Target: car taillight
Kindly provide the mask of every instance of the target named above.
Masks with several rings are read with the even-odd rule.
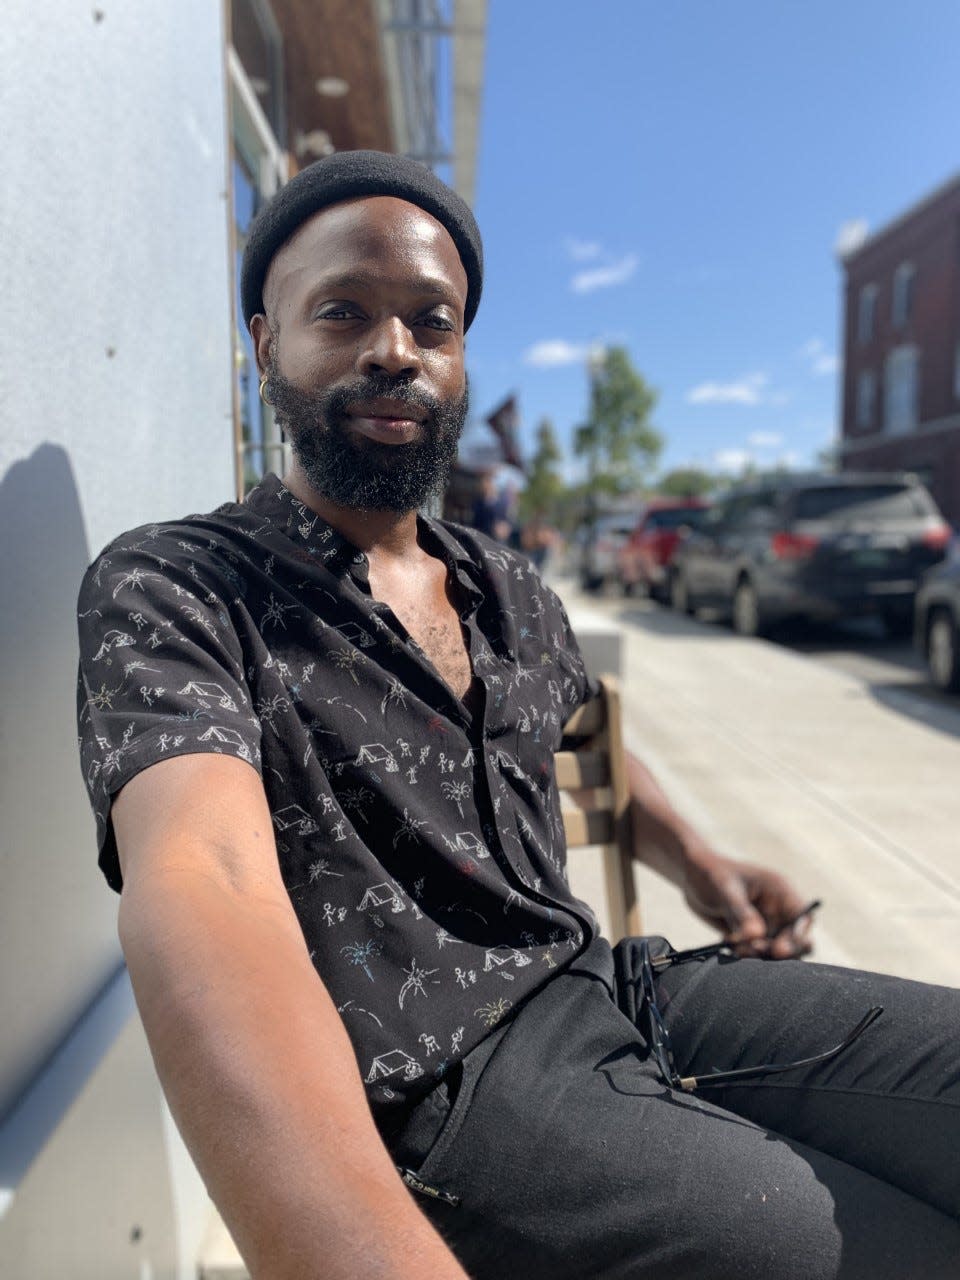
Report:
[[[924,546],[933,550],[944,550],[951,540],[952,532],[951,527],[945,522],[926,531],[923,536],[922,541]]]
[[[779,532],[771,536],[770,550],[773,556],[778,559],[789,560],[805,558],[813,554],[820,540],[813,536],[783,532]]]

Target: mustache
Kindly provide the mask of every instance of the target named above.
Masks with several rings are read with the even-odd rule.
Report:
[[[400,402],[409,408],[417,411],[431,423],[436,421],[443,408],[441,401],[436,397],[412,384],[406,379],[373,375],[359,378],[347,384],[341,384],[315,392],[308,392],[294,387],[276,370],[270,370],[266,390],[280,417],[286,416],[283,410],[306,411],[323,418],[331,419],[346,416],[348,406],[357,401],[387,398]]]

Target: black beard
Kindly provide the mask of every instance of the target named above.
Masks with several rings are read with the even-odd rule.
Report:
[[[420,508],[431,494],[443,490],[455,459],[468,408],[468,391],[456,400],[443,402],[394,379],[370,377],[315,393],[299,390],[272,365],[267,371],[266,394],[280,424],[287,433],[294,455],[309,484],[321,495],[340,506],[352,509],[403,513]],[[424,439],[408,444],[388,445],[354,435],[343,425],[349,404],[379,398],[401,401],[423,417]]]

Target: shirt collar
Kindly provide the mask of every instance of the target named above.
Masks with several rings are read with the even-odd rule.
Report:
[[[313,554],[331,571],[335,571],[353,563],[361,553],[330,524],[300,501],[275,474],[269,473],[248,493],[243,504],[281,529],[296,543]]]
[[[366,579],[367,557],[322,517],[300,501],[274,473],[268,473],[246,496],[244,504],[282,529],[293,541],[316,555],[331,572],[350,570],[356,576]],[[449,527],[439,521],[420,514],[417,522],[444,560],[464,580],[463,570],[473,571],[466,576],[466,585],[473,591],[477,590],[474,575],[476,568],[475,560]]]

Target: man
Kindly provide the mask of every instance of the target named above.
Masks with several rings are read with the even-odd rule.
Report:
[[[81,592],[80,725],[84,768],[98,820],[102,868],[120,896],[120,935],[159,1074],[184,1137],[254,1277],[664,1276],[819,1278],[956,1275],[960,1204],[955,1166],[959,1109],[956,992],[798,963],[808,946],[804,901],[778,875],[719,856],[679,817],[639,762],[630,764],[637,856],[672,877],[743,958],[676,959],[662,940],[629,940],[611,954],[588,907],[570,895],[551,759],[563,724],[590,689],[564,610],[523,558],[472,532],[419,517],[416,510],[450,465],[466,410],[463,336],[475,313],[483,275],[479,235],[467,206],[419,164],[373,152],[324,159],[292,181],[258,219],[245,253],[241,292],[264,383],[293,448],[294,465],[283,484],[270,476],[241,504],[121,536],[90,569]],[[782,1074],[703,1080],[710,1072],[817,1058]]]

